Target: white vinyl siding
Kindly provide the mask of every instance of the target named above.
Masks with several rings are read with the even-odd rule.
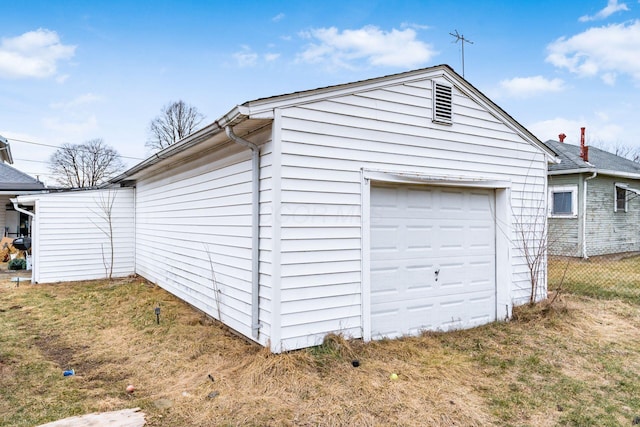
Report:
[[[362,207],[361,172],[363,168],[458,178],[503,180],[511,182],[511,207],[525,220],[545,212],[535,212],[536,207],[545,205],[546,160],[544,155],[484,108],[454,88],[453,101],[456,116],[451,126],[443,127],[431,122],[432,86],[430,79],[316,102],[282,110],[282,260],[282,335],[280,343],[272,343],[273,350],[297,348],[320,343],[326,332],[342,332],[347,336],[358,337],[362,336],[361,281]],[[511,230],[500,230],[510,234],[513,284],[511,297],[513,301],[525,301],[528,295],[528,271],[515,233]]]
[[[136,211],[137,273],[246,336],[251,337],[251,222],[252,218],[251,197],[251,150],[234,144],[152,177],[137,182]],[[265,289],[261,304],[264,329],[260,332],[265,335],[269,330],[269,298]],[[270,180],[266,177],[261,183],[262,199],[268,199]],[[268,283],[265,264],[269,259],[269,255],[261,261],[262,280]],[[269,211],[268,202],[260,206],[264,216]],[[269,159],[262,164],[270,170]],[[262,336],[260,340],[266,342],[267,336]]]
[[[32,231],[32,247],[34,270],[34,281],[41,283],[100,279],[108,276],[106,264],[110,264],[110,240],[107,233],[108,223],[104,216],[103,203],[113,200],[112,217],[114,252],[113,277],[124,277],[134,273],[135,256],[134,227],[134,190],[130,188],[62,192],[35,196],[22,196],[18,198],[20,203],[35,204],[35,213],[36,217]]]
[[[174,170],[169,174],[139,181],[137,185],[136,209],[137,273],[141,275],[215,318],[220,318],[233,328],[246,335],[250,335],[249,298],[251,275],[251,214],[250,153],[244,149],[216,163],[215,156],[210,155]],[[221,309],[218,314],[218,301]]]

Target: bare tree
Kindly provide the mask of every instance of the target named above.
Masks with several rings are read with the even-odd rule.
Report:
[[[640,162],[640,148],[631,146],[626,144],[619,141],[609,144],[606,143],[599,139],[595,139],[597,140],[590,141],[589,145],[609,152],[620,157],[622,157],[635,162]]]
[[[73,188],[81,188],[92,187],[102,184],[122,171],[125,166],[116,150],[105,144],[102,139],[93,139],[81,144],[64,144],[50,157],[49,168],[57,182],[64,187]]]
[[[105,273],[108,279],[111,280],[113,275],[114,259],[114,241],[113,218],[113,209],[116,197],[116,193],[109,189],[106,195],[101,192],[97,200],[95,200],[98,207],[98,211],[92,210],[92,212],[98,216],[105,224],[101,225],[90,219],[91,222],[107,237],[109,246],[109,260],[105,256],[104,244],[101,242],[101,247],[104,269],[105,267]]]
[[[532,197],[526,201],[527,206],[522,206],[518,209],[512,208],[512,224],[518,244],[518,248],[525,261],[528,270],[529,290],[529,304],[533,305],[546,290],[542,289],[545,277],[546,269],[547,251],[549,247],[549,235],[546,206],[545,200],[542,198],[536,200]]]
[[[150,138],[145,145],[151,149],[160,150],[165,148],[171,145],[197,130],[199,125],[203,121],[204,117],[195,107],[190,105],[181,100],[178,101],[169,103],[162,108],[161,114],[152,120],[149,127],[150,134]]]

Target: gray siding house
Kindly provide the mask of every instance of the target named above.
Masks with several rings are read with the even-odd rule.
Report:
[[[38,193],[43,192],[45,188],[44,184],[36,179],[12,167],[13,159],[10,146],[8,142],[4,137],[0,136],[0,203],[5,207],[0,209],[0,224],[2,235],[14,238],[30,234],[31,225],[29,215],[16,211],[10,199],[19,195]]]
[[[557,154],[561,161],[556,164],[550,164],[548,172],[549,212],[548,220],[549,228],[549,254],[586,258],[591,256],[640,251],[640,164],[594,147],[587,147],[586,153],[578,146],[551,140],[544,143]]]

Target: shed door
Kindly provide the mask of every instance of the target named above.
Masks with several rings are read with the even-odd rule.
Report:
[[[381,185],[371,187],[371,330],[373,339],[418,334],[423,330],[446,330],[471,327],[496,320],[495,239],[495,194],[493,190],[444,187],[400,185]]]

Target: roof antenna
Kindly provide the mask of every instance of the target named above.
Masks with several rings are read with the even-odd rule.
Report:
[[[468,39],[465,38],[464,35],[459,34],[457,30],[454,30],[456,34],[452,33],[448,33],[457,39],[452,42],[454,43],[458,43],[456,42],[461,41],[462,49],[462,76],[464,79],[465,75],[465,69],[464,50],[464,46],[465,42],[468,43],[473,44],[473,42]]]

